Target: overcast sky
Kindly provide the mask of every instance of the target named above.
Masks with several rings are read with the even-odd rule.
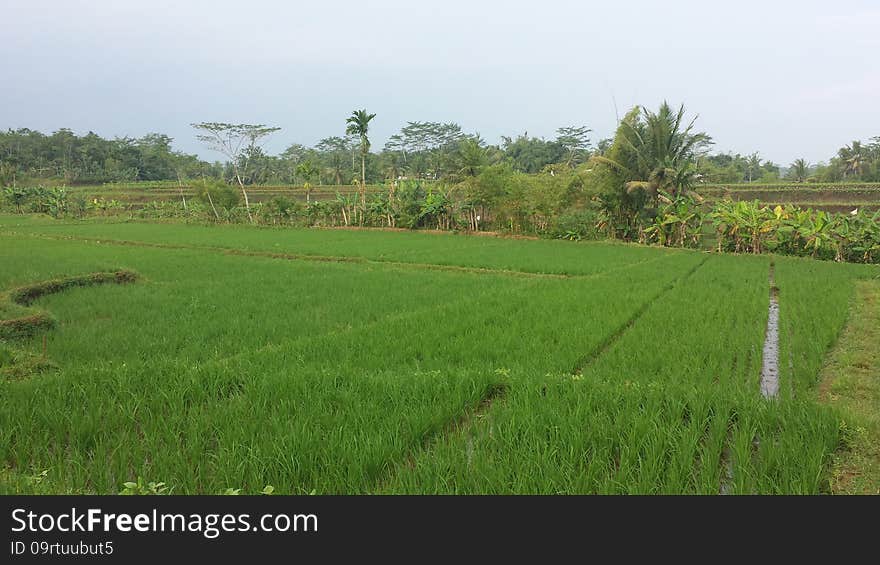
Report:
[[[589,125],[595,140],[612,135],[618,113],[636,104],[656,107],[664,98],[699,115],[698,126],[715,138],[717,151],[753,152],[785,165],[800,156],[812,162],[828,159],[841,145],[880,134],[880,0],[739,1],[721,3],[685,0],[609,2],[541,0],[470,1],[248,1],[0,0],[4,22],[0,51],[0,128],[30,128],[48,132],[64,127],[109,137],[161,132],[174,137],[176,148],[213,159],[218,157],[200,148],[189,123],[199,121],[262,123],[283,127],[266,145],[272,154],[295,142],[311,145],[323,137],[342,134],[350,110],[364,107],[378,115],[373,124],[374,149],[409,121],[453,121],[493,143],[522,132],[551,139],[560,125]]]

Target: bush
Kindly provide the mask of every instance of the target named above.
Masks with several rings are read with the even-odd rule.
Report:
[[[545,236],[556,239],[580,240],[589,239],[600,239],[602,236],[596,226],[598,221],[598,214],[596,210],[592,209],[582,209],[584,210],[571,211],[555,217],[551,221]]]
[[[192,182],[192,187],[200,201],[204,203],[213,214],[216,209],[216,215],[221,219],[228,219],[234,216],[233,210],[237,208],[241,201],[241,196],[237,189],[220,180],[208,179],[200,179]]]
[[[281,196],[277,196],[260,206],[258,214],[259,220],[263,223],[276,225],[279,224],[292,224],[296,222],[298,218],[304,215],[305,207],[300,202]]]

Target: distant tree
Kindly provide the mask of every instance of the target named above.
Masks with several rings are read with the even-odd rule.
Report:
[[[361,171],[360,187],[361,197],[361,213],[360,222],[362,225],[365,218],[366,208],[366,158],[370,148],[370,143],[368,135],[370,122],[375,118],[376,114],[370,114],[364,109],[352,111],[352,115],[346,120],[347,127],[345,132],[349,135],[353,135],[358,137],[360,141]]]
[[[460,164],[459,173],[466,177],[473,177],[478,175],[488,162],[486,149],[482,140],[478,135],[473,137],[469,137],[459,142],[459,147],[458,151]]]
[[[304,179],[304,184],[303,186],[306,192],[307,199],[307,203],[310,202],[311,185],[310,181],[319,171],[310,160],[305,160],[296,167],[296,171],[299,176]]]
[[[584,126],[579,127],[562,127],[557,130],[557,137],[556,142],[560,144],[567,152],[566,166],[571,167],[583,159],[586,155],[590,146],[590,140],[588,135],[592,130]]]
[[[289,169],[291,173],[291,180],[293,184],[297,184],[296,169],[300,162],[305,158],[308,153],[308,148],[301,144],[295,143],[285,149],[280,155],[281,158],[288,163]]]
[[[536,173],[541,171],[547,165],[562,162],[566,157],[566,148],[556,140],[550,141],[539,138],[529,137],[528,132],[525,132],[514,139],[506,136],[502,137],[505,160],[509,162],[517,172]]]
[[[796,182],[802,182],[806,181],[809,175],[810,164],[804,159],[801,158],[796,160],[791,164],[787,175]]]
[[[399,156],[399,167],[417,177],[425,177],[440,178],[449,173],[456,174],[456,160],[460,141],[466,137],[459,125],[453,122],[443,123],[410,121],[401,129],[400,133],[391,136],[384,148],[385,152]]]
[[[746,164],[747,180],[751,183],[753,179],[757,177],[761,169],[762,161],[757,152],[751,154],[746,160]]]
[[[247,124],[235,124],[216,122],[203,122],[190,124],[193,128],[204,133],[197,134],[197,139],[205,144],[209,149],[219,152],[228,158],[231,162],[234,174],[243,196],[249,220],[253,223],[253,219],[246,190],[242,177],[242,168],[247,168],[248,158],[258,146],[258,142],[282,128],[268,127],[262,124],[257,125]]]
[[[596,153],[600,155],[606,154],[611,147],[613,143],[613,138],[603,138],[597,143],[596,148]]]
[[[346,137],[332,136],[319,141],[316,147],[331,170],[336,185],[343,185],[343,173],[346,168],[347,158],[352,149],[353,144],[350,137]]]
[[[838,154],[843,163],[844,169],[844,177],[850,176],[855,177],[860,177],[865,169],[867,164],[867,152],[860,141],[853,141],[851,145],[845,147],[839,150]]]

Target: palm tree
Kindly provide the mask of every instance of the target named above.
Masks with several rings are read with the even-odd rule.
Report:
[[[462,176],[469,177],[477,176],[480,172],[487,162],[487,152],[483,145],[483,141],[478,135],[473,137],[469,137],[459,142],[458,153],[460,167],[459,172]]]
[[[307,198],[307,203],[310,203],[311,186],[310,181],[319,171],[314,165],[311,160],[305,160],[296,167],[296,173],[303,177],[305,180],[303,187],[305,189]],[[320,177],[319,179],[319,185],[320,183]]]
[[[595,156],[591,158],[593,162],[606,164],[630,179],[624,184],[628,193],[644,190],[650,198],[655,199],[660,191],[667,192],[674,198],[689,191],[696,174],[695,160],[701,150],[712,143],[711,138],[705,133],[693,131],[696,117],[686,124],[684,120],[685,110],[683,104],[676,112],[664,101],[656,114],[641,106],[641,115],[633,111],[622,121],[618,130],[619,151],[616,159],[604,156]]]
[[[840,150],[839,154],[844,162],[844,176],[857,176],[861,175],[865,166],[865,151],[860,141],[853,141],[851,146],[848,146]]]
[[[365,160],[370,148],[370,142],[368,137],[369,123],[377,114],[368,114],[365,109],[352,111],[352,115],[346,120],[347,125],[346,134],[360,137],[361,171],[361,180],[360,184],[361,200],[361,211],[360,224],[363,224],[366,211],[365,180]]]
[[[748,182],[753,182],[753,176],[759,172],[761,168],[762,162],[760,158],[758,153],[752,153],[746,160],[746,166],[748,177]]]
[[[808,176],[810,165],[805,159],[800,158],[794,161],[790,166],[788,174],[795,182],[805,182]]]

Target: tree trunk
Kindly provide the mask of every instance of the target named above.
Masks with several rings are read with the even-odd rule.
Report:
[[[180,193],[183,203],[184,211],[187,212],[187,205],[185,196],[183,192],[183,188],[181,179],[179,173],[177,175]]]
[[[208,197],[209,202],[211,206],[215,216],[218,222],[220,221],[220,217],[213,202],[212,198],[208,189],[206,189],[206,193]]]
[[[394,227],[393,210],[393,204],[395,189],[395,185],[396,181],[393,179],[389,185],[389,191],[387,209],[388,223],[389,227]]]
[[[254,221],[250,209],[248,196],[241,178],[237,167],[235,167],[235,175],[240,188],[243,195],[246,206],[247,214],[250,222],[253,223]]]
[[[360,225],[363,226],[365,221],[366,209],[366,201],[365,168],[365,157],[366,155],[363,151],[361,157],[362,164],[361,171],[361,214]]]

